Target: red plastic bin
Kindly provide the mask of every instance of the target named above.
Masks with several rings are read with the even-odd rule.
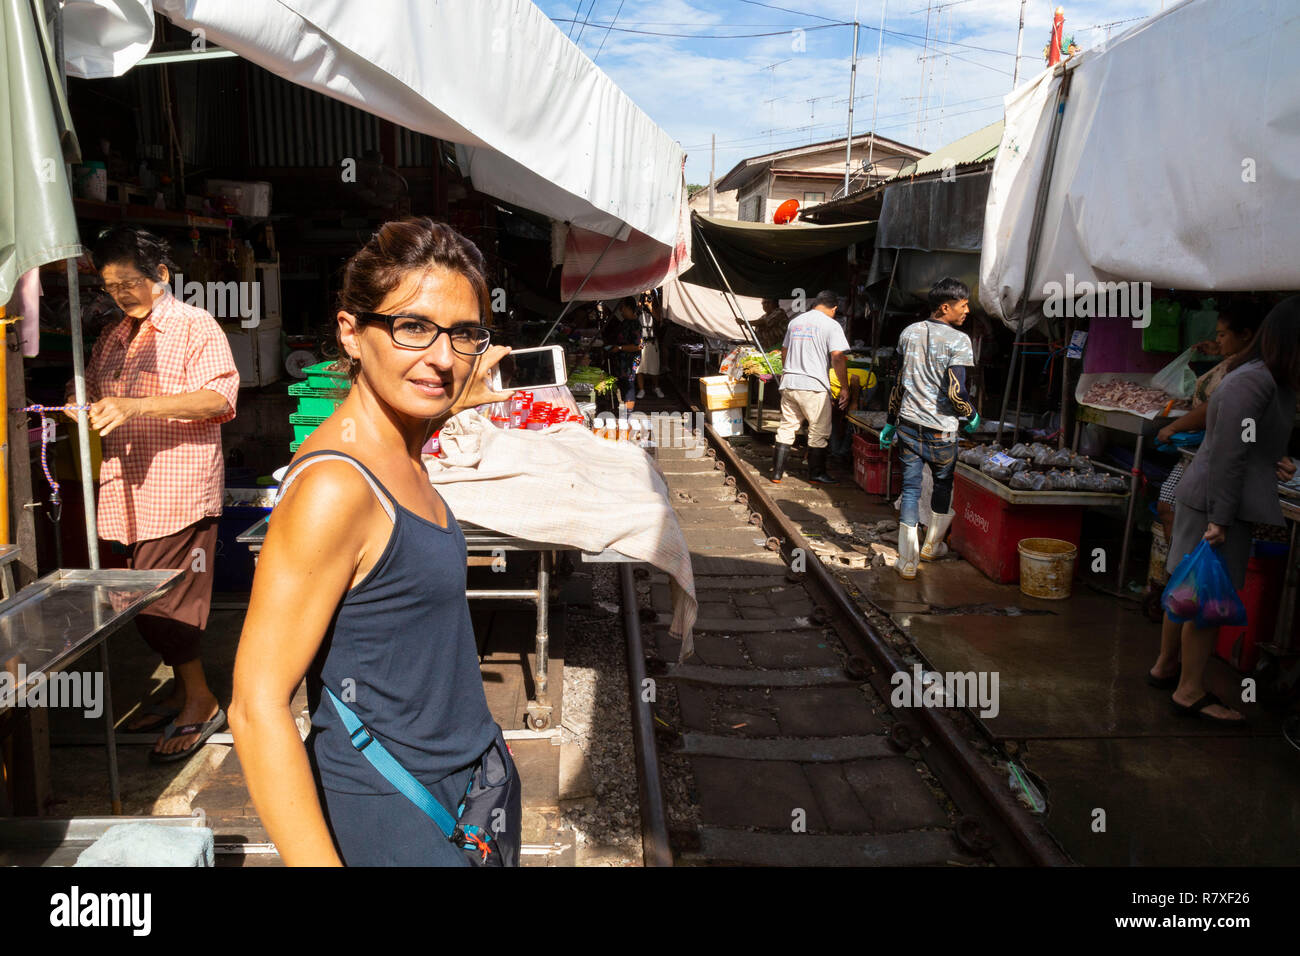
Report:
[[[959,471],[955,474],[953,504],[956,514],[951,527],[950,544],[960,555],[991,579],[1000,583],[1017,583],[1020,571],[1019,540],[1034,537],[1048,537],[1067,541],[1076,546],[1080,545],[1083,505],[1040,505],[1012,504],[974,483]]]
[[[860,434],[854,434],[853,441],[854,481],[868,494],[885,495],[887,467],[891,456],[893,460],[893,469],[890,481],[890,497],[898,495],[902,488],[902,469],[896,446],[887,452],[878,443],[867,438]]]
[[[1282,590],[1285,567],[1285,557],[1252,555],[1249,561],[1244,586],[1238,593],[1247,611],[1247,625],[1220,628],[1214,651],[1217,656],[1242,673],[1252,673],[1258,660],[1258,643],[1272,641],[1276,627],[1279,596]]]

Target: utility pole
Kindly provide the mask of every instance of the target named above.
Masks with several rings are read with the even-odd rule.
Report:
[[[859,25],[855,17],[854,25],[852,61],[851,62],[850,85],[848,109],[846,146],[846,162],[844,184],[844,195],[848,196],[851,168],[851,159],[852,141],[854,121],[853,117],[856,74],[856,67],[859,33]]]
[[[1015,65],[1013,69],[1013,79],[1012,90],[1017,86],[1019,63],[1021,56],[1025,19],[1025,11],[1027,0],[1021,0],[1019,24]]]
[[[711,149],[710,176],[708,200],[710,217],[714,216],[715,177],[716,139],[716,133],[711,135]]]
[[[873,97],[873,114],[867,161],[867,185],[870,185],[870,171],[872,167],[875,133],[877,120],[878,98],[882,66],[883,44],[883,38],[886,18],[887,0],[882,0],[882,11],[880,28],[878,32],[878,48],[877,65],[875,81],[875,91]]]

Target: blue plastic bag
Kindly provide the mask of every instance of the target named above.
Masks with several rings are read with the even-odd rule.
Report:
[[[1199,545],[1177,565],[1162,595],[1162,606],[1172,620],[1179,622],[1193,620],[1197,628],[1246,625],[1247,612],[1221,560],[1208,541],[1202,539]]]

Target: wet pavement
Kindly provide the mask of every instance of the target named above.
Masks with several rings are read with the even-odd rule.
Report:
[[[1048,828],[1075,860],[1084,865],[1293,865],[1300,854],[1300,756],[1283,738],[1278,717],[1251,703],[1240,705],[1250,724],[1241,729],[1177,717],[1169,707],[1169,692],[1153,689],[1144,682],[1159,645],[1160,627],[1143,616],[1137,604],[1100,593],[1076,578],[1071,598],[1055,602],[1027,597],[1014,585],[997,585],[956,556],[922,566],[915,581],[903,581],[890,567],[838,571],[838,576],[891,618],[938,672],[983,672],[998,675],[998,713],[979,719],[995,741],[1045,785]],[[879,496],[865,494],[841,471],[844,482],[827,490],[807,484],[798,469],[774,490],[783,510],[800,524],[831,538],[830,522],[870,522],[898,516]],[[1243,676],[1214,656],[1207,671],[1207,688],[1224,699],[1240,699]],[[765,477],[770,470],[771,446],[754,442],[741,455]]]

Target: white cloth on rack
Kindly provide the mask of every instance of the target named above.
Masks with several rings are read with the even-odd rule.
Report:
[[[669,500],[666,484],[649,457],[635,444],[602,440],[576,422],[553,426],[540,431],[497,428],[479,412],[471,409],[451,419],[440,432],[441,456],[423,458],[429,477],[458,519],[527,540],[565,545],[595,553],[611,549],[633,559],[648,562],[669,575],[673,606],[670,634],[682,641],[680,661],[693,654],[692,628],[698,612],[689,549]]]

